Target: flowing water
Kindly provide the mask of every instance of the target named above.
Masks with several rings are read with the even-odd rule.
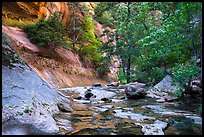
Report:
[[[167,123],[167,127],[162,130],[165,135],[202,135],[202,118],[198,111],[199,103],[190,104],[186,105],[183,101],[158,103],[155,98],[147,98],[135,100],[126,99],[123,92],[119,92],[113,97],[111,102],[97,101],[94,102],[87,100],[82,101],[74,99],[75,97],[79,96],[79,93],[67,90],[64,90],[63,94],[64,94],[71,100],[72,104],[71,105],[73,110],[72,114],[64,113],[57,115],[58,118],[68,119],[71,123],[73,130],[68,132],[62,128],[60,131],[68,135],[143,135],[142,128],[141,124],[153,124],[157,120]]]

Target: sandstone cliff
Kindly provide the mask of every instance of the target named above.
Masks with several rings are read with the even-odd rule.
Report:
[[[103,80],[97,79],[97,72],[93,68],[90,62],[83,60],[76,54],[71,51],[61,48],[57,48],[55,53],[52,52],[45,49],[39,48],[35,45],[30,42],[26,35],[22,30],[15,28],[3,26],[2,32],[8,35],[14,42],[13,46],[20,54],[23,58],[36,73],[41,77],[56,87],[77,86],[81,86],[90,85],[96,82],[99,82],[103,84],[108,84]],[[19,20],[21,21],[28,20],[36,21],[41,18],[43,14],[46,16],[46,19],[50,18],[56,11],[59,15],[59,19],[63,22],[66,27],[73,28],[72,23],[74,19],[78,20],[76,25],[80,25],[83,23],[83,19],[86,14],[94,15],[94,11],[95,3],[91,2],[75,2],[74,4],[75,8],[70,2],[3,2],[2,4],[3,18],[7,18]],[[111,72],[108,76],[113,79],[117,78],[118,62],[115,62],[111,67]],[[96,27],[95,32],[96,36],[101,35],[104,29],[101,24],[95,21]],[[106,37],[102,37],[102,42],[106,42],[108,38]],[[46,58],[38,55],[43,54],[48,57]],[[72,16],[74,12],[74,17]],[[83,81],[80,79],[84,79]],[[110,29],[111,28],[105,28]]]

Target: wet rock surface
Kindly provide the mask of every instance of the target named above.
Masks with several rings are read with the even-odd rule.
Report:
[[[175,83],[173,86],[172,77],[170,75],[166,75],[166,77],[160,82],[153,87],[157,89],[160,91],[169,92],[174,91],[178,89],[178,83]]]
[[[2,129],[3,134],[57,134],[59,130],[52,116],[53,113],[58,113],[59,111],[56,104],[57,100],[61,100],[60,96],[59,96],[55,90],[50,87],[35,74],[35,73],[30,70],[28,66],[24,66],[20,65],[22,68],[16,67],[10,69],[2,65],[2,107],[3,105],[2,114],[2,122],[3,126]],[[19,68],[22,72],[18,71]]]
[[[7,45],[4,48],[3,52],[8,59],[2,58],[7,63],[2,65],[2,134],[9,135],[23,135],[38,134],[42,134],[51,135],[58,134],[60,128],[56,125],[56,121],[54,120],[53,115],[60,112],[57,106],[58,101],[69,103],[69,100],[60,96],[54,88],[53,88],[44,81],[33,71],[26,64],[19,61],[19,57],[14,59],[16,53]],[[12,56],[7,56],[9,54]]]
[[[137,99],[144,98],[146,94],[146,90],[143,88],[137,88],[136,86],[132,85],[128,85],[127,87],[126,85],[125,93],[127,97],[127,98],[132,99]]]
[[[136,123],[136,125],[138,125],[142,126],[142,131],[144,134],[145,135],[164,135],[163,129],[165,129],[166,128],[168,124],[165,122],[158,120],[157,120],[153,123],[155,124],[144,124]]]
[[[201,123],[202,119],[197,112],[199,104],[195,107],[191,109],[183,104],[176,102],[174,100],[170,101],[172,102],[166,101],[162,94],[157,94],[158,98],[152,97],[153,98],[147,97],[140,99],[127,99],[125,92],[125,86],[113,87],[115,86],[108,86],[94,87],[82,87],[68,88],[60,89],[60,91],[67,96],[70,97],[71,102],[73,102],[72,108],[74,111],[70,116],[69,120],[72,122],[74,130],[71,132],[67,133],[67,135],[174,135],[189,134],[198,135],[202,134],[202,125]],[[86,100],[85,96],[87,91],[87,90],[97,97]],[[78,96],[82,97],[80,100],[76,99]],[[108,103],[104,98],[112,101]],[[158,101],[158,99],[163,99],[162,101]],[[167,96],[166,92],[164,96]],[[179,122],[179,124],[175,124]]]

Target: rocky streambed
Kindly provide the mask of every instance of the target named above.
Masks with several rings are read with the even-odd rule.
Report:
[[[54,118],[57,122],[57,124],[60,128],[60,134],[75,135],[202,135],[202,118],[198,112],[199,103],[190,106],[181,101],[173,101],[169,102],[163,101],[162,102],[158,101],[158,98],[147,97],[140,99],[128,99],[125,94],[124,90],[126,90],[121,86],[117,87],[99,86],[94,87],[83,87],[67,88],[59,89],[59,93],[70,100],[70,106],[72,107],[73,111],[70,113],[63,112],[55,116]]]

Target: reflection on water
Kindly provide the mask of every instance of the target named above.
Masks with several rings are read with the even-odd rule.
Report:
[[[142,128],[135,123],[149,124],[153,124],[155,120],[159,120],[168,123],[168,125],[163,131],[165,135],[202,135],[202,124],[196,124],[193,119],[187,118],[193,116],[197,118],[202,121],[198,113],[199,103],[191,107],[180,102],[171,102],[157,103],[156,99],[148,98],[143,99],[135,100],[130,100],[124,99],[116,103],[112,102],[108,103],[103,102],[98,103],[94,103],[80,104],[76,102],[73,102],[72,107],[74,111],[67,117],[71,122],[74,129],[73,131],[65,134],[72,135],[143,135]],[[72,99],[78,95],[72,92],[72,94],[68,93]],[[59,117],[66,117],[66,113],[58,116]]]

